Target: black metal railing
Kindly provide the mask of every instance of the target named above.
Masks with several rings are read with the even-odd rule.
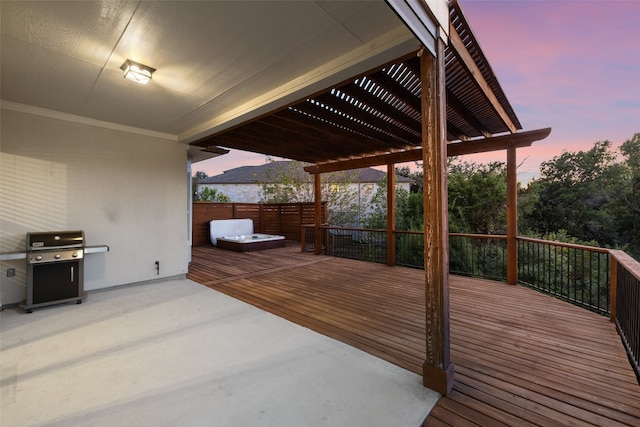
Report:
[[[327,255],[351,259],[382,263],[386,263],[386,233],[384,230],[368,229],[362,229],[343,227],[337,227],[321,225],[321,252]],[[315,251],[315,229],[313,225],[303,225],[303,233],[302,250],[309,252]]]
[[[621,251],[611,251],[615,266],[615,302],[612,312],[612,320],[614,320],[619,334],[627,352],[630,362],[634,369],[640,384],[640,264],[625,253]]]
[[[500,235],[481,235],[458,233],[449,233],[449,269],[452,274],[503,281],[506,281],[507,274],[506,241],[506,236]]]
[[[395,231],[395,264],[399,266],[422,269],[424,269],[424,233],[420,231]]]
[[[327,243],[324,251],[327,255],[358,260],[380,263],[386,263],[386,232],[382,230],[345,228],[339,227],[324,227]]]
[[[610,264],[609,251],[603,248],[584,246],[530,238],[518,237],[518,283],[545,293],[606,316],[610,313]]]

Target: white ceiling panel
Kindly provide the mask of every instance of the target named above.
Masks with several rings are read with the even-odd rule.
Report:
[[[0,93],[2,99],[96,119],[177,135],[203,135],[226,120],[238,116],[233,111],[250,109],[254,99],[260,99],[261,108],[277,104],[278,97],[305,93],[304,85],[327,80],[335,73],[358,69],[356,63],[362,59],[371,68],[418,47],[407,43],[410,34],[384,1],[103,1],[72,2],[47,1],[31,2],[0,2],[2,47]],[[127,58],[158,69],[147,86],[137,86],[123,78],[120,67]],[[309,86],[308,91],[320,90]]]
[[[102,66],[106,63],[114,47],[136,8],[138,2],[123,1],[16,1],[1,1],[0,6],[2,34],[11,36],[37,46],[74,58]]]
[[[174,121],[176,117],[194,109],[200,104],[200,99],[165,87],[159,82],[154,82],[147,85],[141,85],[123,78],[123,73],[119,70],[104,70],[83,107],[83,112],[85,116],[116,123],[162,132],[168,124]]]
[[[175,80],[176,89],[199,93],[206,99],[211,99],[237,86],[250,77],[259,74],[289,52],[310,41],[315,40],[333,24],[333,20],[313,2],[196,2],[187,9],[183,3],[170,2],[146,3],[141,4],[115,51],[110,66],[117,69],[127,57],[158,69],[156,74],[159,78],[167,69],[179,73],[182,81]]]
[[[391,31],[398,26],[398,21],[394,15],[394,12],[389,8],[385,2],[340,1],[319,1],[318,4],[322,8],[356,37],[365,42],[372,40],[387,32]]]
[[[0,91],[2,99],[59,111],[77,114],[82,111],[83,105],[101,71],[101,67],[70,56],[61,55],[56,52],[7,36],[2,37],[2,71]]]

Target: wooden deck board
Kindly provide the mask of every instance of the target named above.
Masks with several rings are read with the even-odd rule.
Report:
[[[425,426],[467,425],[496,426],[552,426],[563,425],[640,426],[640,388],[612,323],[605,318],[528,289],[492,281],[450,276],[451,353],[456,372],[454,389],[449,396],[441,399],[425,422]],[[302,253],[297,246],[259,252],[237,253],[206,246],[193,248],[188,278],[367,352],[421,375],[425,352],[424,271]]]

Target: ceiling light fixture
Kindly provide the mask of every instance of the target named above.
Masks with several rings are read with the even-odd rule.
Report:
[[[141,84],[147,84],[151,80],[152,76],[156,69],[150,67],[140,63],[127,59],[120,68],[124,71],[124,76],[125,78]]]

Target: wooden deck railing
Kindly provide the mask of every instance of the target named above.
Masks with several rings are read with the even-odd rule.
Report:
[[[620,335],[632,365],[640,382],[640,264],[623,251],[611,250],[612,263],[612,292],[610,318],[616,323],[616,327]]]
[[[615,322],[636,373],[640,377],[640,264],[622,251],[523,237],[518,237],[518,254],[517,261],[518,283],[611,318]],[[506,281],[507,263],[506,236],[450,233],[449,246],[449,261],[451,274]],[[322,252],[328,255],[381,263],[387,262],[386,230],[382,230],[336,227],[322,225]],[[416,268],[424,268],[424,241],[423,232],[395,231],[395,265]],[[315,251],[314,225],[302,225],[302,251]]]

